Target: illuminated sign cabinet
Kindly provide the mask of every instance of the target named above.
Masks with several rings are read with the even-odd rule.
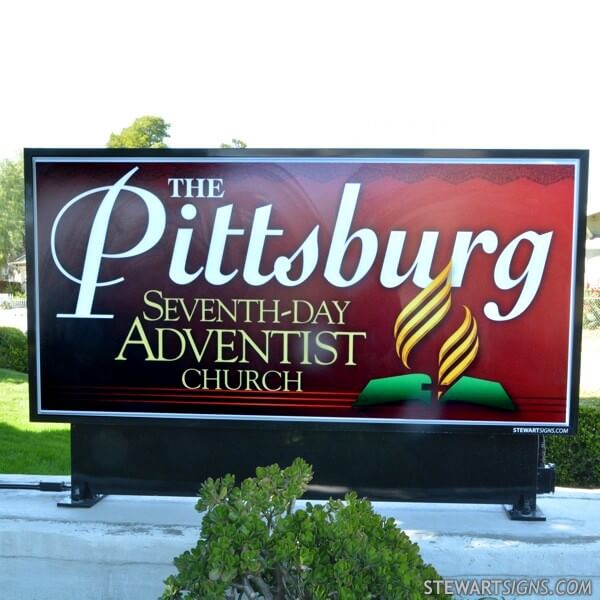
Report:
[[[176,151],[53,150],[26,150],[31,361],[31,413],[33,420],[87,422],[124,419],[320,423],[348,427],[451,431],[469,429],[516,433],[573,433],[575,424],[579,372],[581,277],[587,162],[586,151]]]

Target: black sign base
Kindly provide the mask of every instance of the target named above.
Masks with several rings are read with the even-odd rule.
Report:
[[[71,424],[72,462],[72,501],[69,507],[92,506],[105,494],[195,495],[204,479],[233,473],[238,481],[255,474],[256,467],[276,463],[287,467],[298,455],[313,465],[314,477],[306,496],[313,499],[340,497],[351,490],[372,500],[508,504],[517,509],[514,515],[537,511],[535,504],[536,493],[554,491],[553,478],[548,476],[549,467],[539,466],[542,461],[538,436],[425,433],[369,432],[322,428],[258,426],[250,428],[215,423],[208,427],[195,425],[93,425]]]

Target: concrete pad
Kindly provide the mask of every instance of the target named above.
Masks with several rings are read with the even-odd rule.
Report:
[[[67,498],[69,494],[16,490],[0,490],[0,597],[4,600],[50,600],[70,598],[81,600],[146,600],[160,596],[163,578],[175,571],[171,559],[196,543],[201,518],[194,508],[196,498],[120,496],[109,496],[91,509],[57,508],[56,503]],[[377,502],[373,505],[379,513],[393,518],[420,547],[424,559],[433,564],[444,577],[478,579],[547,578],[551,587],[560,578],[592,580],[593,595],[579,596],[600,599],[600,491],[558,489],[556,494],[541,496],[538,504],[547,516],[547,522],[517,522],[509,520],[499,505],[434,504]],[[43,479],[29,476],[14,476],[7,479],[16,483]],[[43,477],[44,481],[62,481],[66,478]]]
[[[17,328],[24,332],[27,332],[27,308],[5,309],[0,309],[0,326]]]

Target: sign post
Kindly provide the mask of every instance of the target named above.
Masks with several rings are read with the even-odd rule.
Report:
[[[202,479],[220,468],[244,474],[262,462],[292,458],[288,449],[314,461],[318,486],[328,495],[356,486],[372,496],[464,500],[456,490],[469,488],[468,497],[501,502],[534,494],[538,489],[538,435],[575,433],[578,400],[582,262],[587,172],[587,151],[273,151],[249,150],[191,151],[27,150],[28,264],[33,420],[73,422],[73,477],[80,496],[121,491],[132,493],[193,493]],[[460,476],[469,450],[486,454],[468,473],[493,469],[497,477]],[[406,453],[428,464],[429,477],[417,477]],[[358,464],[376,475],[350,476]],[[334,472],[319,481],[326,464],[335,465]],[[532,467],[516,467],[525,452]],[[449,473],[448,456],[458,463]]]

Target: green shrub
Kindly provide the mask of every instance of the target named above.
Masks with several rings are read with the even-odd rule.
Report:
[[[359,499],[351,492],[344,501],[334,500],[315,505],[308,502],[305,509],[293,510],[294,500],[304,493],[312,476],[312,468],[300,458],[283,471],[276,465],[256,469],[256,478],[245,479],[237,488],[232,474],[216,480],[209,479],[202,485],[196,509],[205,513],[197,546],[174,559],[179,574],[167,578],[162,600],[188,599],[193,600],[248,600],[255,597],[270,600],[387,600],[423,598],[426,588],[423,582],[441,578],[433,567],[424,563],[415,544],[396,526],[393,519],[386,519],[374,513],[370,501]]]
[[[0,367],[22,372],[28,372],[28,349],[27,338],[23,332],[18,329],[10,327],[0,327]]]
[[[578,431],[576,435],[567,437],[557,436],[546,436],[546,461],[555,463],[558,485],[572,487],[600,487],[600,401],[597,400],[589,404],[585,404],[579,407]]]

